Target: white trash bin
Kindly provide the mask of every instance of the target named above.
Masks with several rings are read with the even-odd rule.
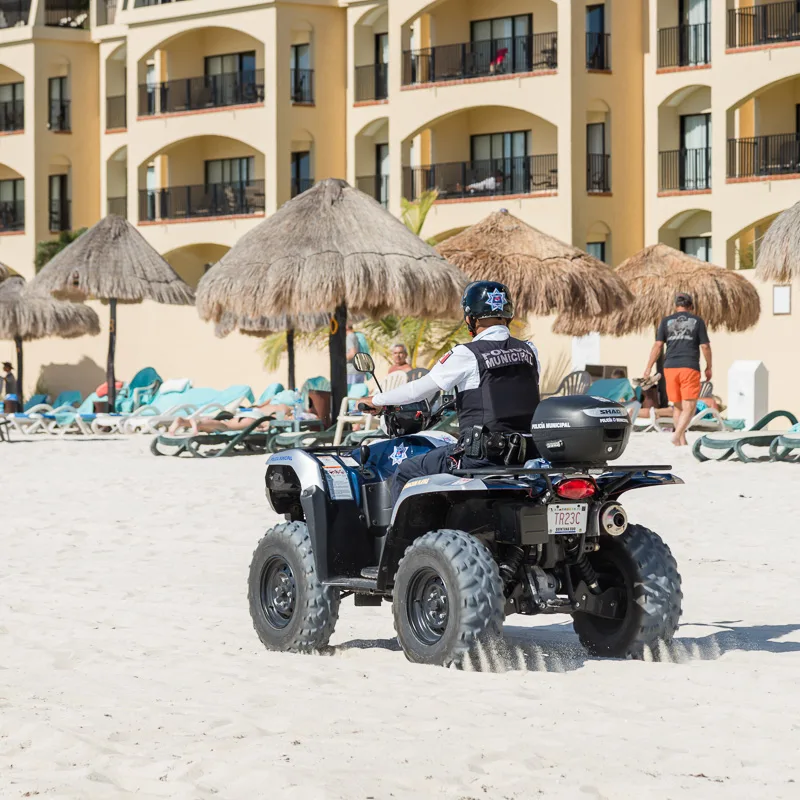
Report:
[[[769,412],[768,391],[768,371],[763,362],[755,360],[743,360],[732,363],[728,373],[728,403],[727,416],[731,419],[743,419],[747,428],[751,427],[759,420]]]

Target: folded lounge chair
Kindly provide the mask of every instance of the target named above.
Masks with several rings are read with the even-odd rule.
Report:
[[[798,420],[791,412],[779,410],[770,413],[757,422],[752,428],[739,431],[726,431],[707,433],[696,440],[691,450],[697,460],[703,462],[711,460],[723,461],[735,455],[743,462],[749,463],[760,459],[750,457],[744,450],[745,447],[768,448],[772,456],[772,445],[778,439],[789,434],[789,430],[777,431],[771,431],[765,430],[766,426],[776,419],[783,417],[789,420],[792,426],[797,425]],[[713,451],[721,451],[722,455],[714,457],[703,452],[704,450]]]

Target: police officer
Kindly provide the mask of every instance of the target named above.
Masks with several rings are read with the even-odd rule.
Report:
[[[448,472],[452,469],[523,463],[526,457],[534,457],[529,440],[519,434],[529,435],[532,417],[539,402],[539,384],[540,368],[537,349],[532,343],[512,338],[507,326],[515,312],[509,289],[500,282],[476,281],[466,288],[461,303],[465,321],[473,339],[470,343],[458,345],[442,357],[426,376],[389,391],[376,394],[371,401],[375,407],[405,405],[434,397],[439,391],[448,392],[455,388],[460,431],[458,444],[437,448],[423,455],[405,460],[397,470],[392,494],[396,500],[408,480],[417,477]]]

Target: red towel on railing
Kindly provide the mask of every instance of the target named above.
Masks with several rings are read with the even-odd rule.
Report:
[[[492,62],[492,66],[498,66],[502,64],[506,57],[508,53],[508,48],[503,48],[498,50],[495,58]]]
[[[108,394],[108,384],[109,383],[105,382],[96,388],[96,393],[98,397],[106,397]],[[115,381],[115,385],[117,392],[124,387],[124,383],[120,381]]]

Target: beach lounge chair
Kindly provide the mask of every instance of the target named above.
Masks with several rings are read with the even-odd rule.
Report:
[[[277,382],[269,385],[254,403],[254,406],[258,406],[267,403],[272,402],[276,395],[277,395],[281,392],[285,391],[284,385]]]
[[[91,393],[77,408],[68,408],[56,410],[51,414],[43,414],[46,432],[56,435],[65,435],[69,433],[78,433],[90,436],[93,432],[91,425],[97,415],[94,411],[94,404],[102,399],[95,393]]]
[[[47,430],[45,415],[51,415],[58,411],[65,411],[76,408],[82,403],[82,394],[77,391],[67,391],[59,394],[52,405],[45,403],[34,405],[26,404],[24,412],[7,415],[7,419],[14,428],[20,433],[29,434]]]
[[[796,455],[793,451],[800,450],[800,424],[792,426],[789,431],[776,437],[771,444],[769,452],[771,460],[797,463],[796,462],[800,461],[800,455]]]
[[[190,436],[172,436],[168,434],[157,435],[151,442],[150,449],[153,454],[159,456],[166,455],[179,456],[186,454],[200,458],[219,457],[243,453],[254,454],[267,452],[268,441],[271,435],[269,431],[257,430],[268,418],[264,417],[256,417],[248,427],[240,431],[201,433]]]
[[[133,412],[138,408],[150,402],[163,382],[161,377],[153,367],[146,367],[138,372],[132,379],[117,395],[115,406],[118,413],[129,414]]]
[[[745,451],[744,447],[768,448],[771,455],[773,442],[781,437],[790,433],[788,427],[781,431],[772,431],[766,430],[766,426],[776,419],[785,418],[789,420],[791,426],[797,425],[798,420],[792,413],[781,410],[770,413],[758,421],[752,428],[738,431],[718,431],[705,434],[696,440],[692,448],[692,453],[698,461],[703,462],[711,460],[723,461],[735,455],[743,462],[749,463],[760,459],[750,457]],[[707,454],[703,451],[718,451],[723,453],[716,457]]]
[[[550,394],[541,394],[542,399],[554,396],[569,396],[579,394],[585,394],[592,382],[591,375],[587,372],[583,370],[578,370],[570,373],[564,377],[554,392]]]

